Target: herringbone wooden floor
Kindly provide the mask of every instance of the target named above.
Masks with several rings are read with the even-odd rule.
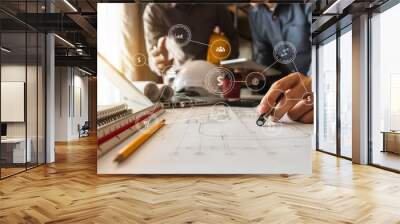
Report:
[[[314,172],[312,176],[293,175],[288,177],[281,176],[96,176],[96,153],[94,137],[83,141],[57,145],[57,163],[40,167],[7,179],[0,182],[0,223],[146,223],[295,223],[400,223],[400,175],[381,170],[373,167],[353,165],[348,161],[320,153],[314,153]]]

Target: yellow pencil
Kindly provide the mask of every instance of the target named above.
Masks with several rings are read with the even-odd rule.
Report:
[[[118,155],[114,160],[114,161],[121,162],[127,158],[134,152],[145,142],[156,132],[162,127],[165,125],[165,119],[162,119],[161,121],[157,123],[150,127],[142,133],[136,138],[126,146],[119,151]]]

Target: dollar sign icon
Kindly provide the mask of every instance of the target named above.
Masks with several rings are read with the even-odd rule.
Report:
[[[142,66],[146,64],[146,58],[143,54],[139,53],[133,56],[133,62],[135,65],[136,66]]]
[[[217,78],[218,83],[217,84],[218,86],[222,86],[223,85],[223,81],[224,77],[221,75],[220,74]]]

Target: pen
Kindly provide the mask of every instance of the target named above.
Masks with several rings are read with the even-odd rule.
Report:
[[[271,115],[274,110],[274,107],[271,107],[271,108],[268,112],[262,113],[259,117],[256,122],[257,126],[263,126],[265,123],[267,119],[267,117]],[[284,94],[280,94],[275,103],[280,101],[282,98]]]

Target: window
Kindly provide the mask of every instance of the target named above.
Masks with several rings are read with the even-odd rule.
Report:
[[[0,163],[0,178],[4,178],[37,166],[41,164],[45,163],[45,61],[46,57],[45,46],[46,42],[45,35],[32,28],[32,29],[22,23],[18,26],[10,22],[15,20],[6,14],[0,12],[0,17],[9,20],[10,23],[4,23],[0,24],[0,45],[1,49],[0,56],[0,89],[1,95],[0,99],[1,125]],[[39,12],[44,2],[38,1],[33,2],[19,2],[18,5],[24,12],[33,13]]]
[[[399,98],[400,94],[400,72],[398,56],[398,52],[400,52],[400,44],[398,41],[398,21],[400,21],[400,5],[397,5],[381,13],[373,15],[371,19],[371,61],[371,82],[370,113],[371,127],[370,132],[372,141],[370,159],[373,164],[397,170],[400,170],[400,102]]]
[[[318,84],[317,82],[318,88],[317,92],[318,96],[318,133],[318,142],[317,146],[320,150],[332,153],[336,153],[336,105],[336,78],[337,74],[336,63],[336,40],[334,36],[329,42],[319,45],[318,52]]]
[[[346,29],[340,37],[340,154],[345,157],[352,158],[352,36],[351,25],[348,31]]]

